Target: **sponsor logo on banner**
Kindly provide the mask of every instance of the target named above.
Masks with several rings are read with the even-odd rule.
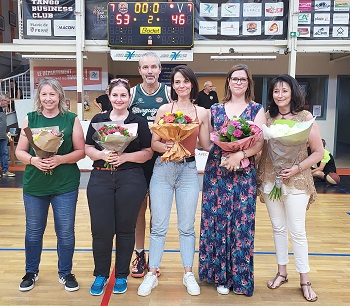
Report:
[[[214,18],[218,17],[218,4],[216,3],[200,3],[200,16],[203,17],[209,17]]]
[[[301,12],[312,11],[312,1],[310,0],[299,0],[299,11]]]
[[[311,24],[311,13],[299,13],[298,16],[298,23],[301,24]]]
[[[265,35],[282,35],[283,33],[283,21],[269,21],[265,23]]]
[[[244,3],[243,6],[243,17],[261,17],[262,15],[262,3]]]
[[[268,17],[283,16],[284,12],[284,4],[283,2],[279,2],[277,3],[266,3],[265,6],[265,16]]]
[[[27,20],[27,35],[34,36],[51,36],[51,21],[49,20]]]
[[[348,27],[346,26],[337,26],[333,27],[332,37],[348,37]]]
[[[315,11],[330,11],[331,5],[330,1],[328,0],[324,1],[315,1]]]
[[[333,24],[343,24],[348,25],[349,23],[349,14],[347,13],[337,13],[333,14]]]
[[[154,52],[158,55],[161,61],[182,61],[180,62],[187,61],[193,61],[193,51],[191,50],[178,50],[174,51],[166,50],[151,50]],[[115,61],[138,61],[147,50],[111,50],[110,52],[111,58]]]
[[[221,7],[221,17],[240,17],[240,3],[223,3]]]
[[[199,21],[199,35],[217,35],[218,26],[216,21]]]
[[[330,14],[320,13],[315,13],[314,16],[314,24],[329,24],[330,22]]]
[[[76,21],[74,20],[54,20],[54,36],[76,36]]]
[[[316,37],[329,37],[329,28],[328,26],[320,27],[315,26],[314,29],[314,31],[313,36]]]
[[[239,34],[239,22],[238,22],[225,21],[221,22],[221,35],[238,36]]]
[[[261,21],[244,21],[243,24],[243,35],[261,35]]]

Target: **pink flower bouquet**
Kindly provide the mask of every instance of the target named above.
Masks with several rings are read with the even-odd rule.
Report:
[[[230,120],[225,122],[218,132],[216,130],[210,134],[210,140],[220,147],[223,151],[222,161],[226,159],[226,154],[248,149],[258,141],[262,133],[261,129],[257,125],[242,118],[234,117]],[[240,168],[246,168],[249,164],[249,158],[245,158],[241,160]]]

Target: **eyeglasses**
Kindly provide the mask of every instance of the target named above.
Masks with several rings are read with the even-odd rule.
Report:
[[[246,84],[248,82],[248,78],[240,78],[232,77],[234,78],[230,78],[233,83],[236,83],[241,82],[241,84]]]
[[[115,78],[114,80],[113,78],[110,82],[110,84],[121,82],[122,83],[129,84],[129,80],[128,79],[120,78]]]

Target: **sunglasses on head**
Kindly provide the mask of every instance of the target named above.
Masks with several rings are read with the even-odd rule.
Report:
[[[115,78],[114,80],[113,78],[110,82],[110,84],[121,82],[122,83],[129,84],[129,80],[128,79],[120,78]]]

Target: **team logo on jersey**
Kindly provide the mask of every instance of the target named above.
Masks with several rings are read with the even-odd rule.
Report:
[[[156,97],[155,101],[158,103],[162,103],[163,102],[163,98],[161,97]]]

